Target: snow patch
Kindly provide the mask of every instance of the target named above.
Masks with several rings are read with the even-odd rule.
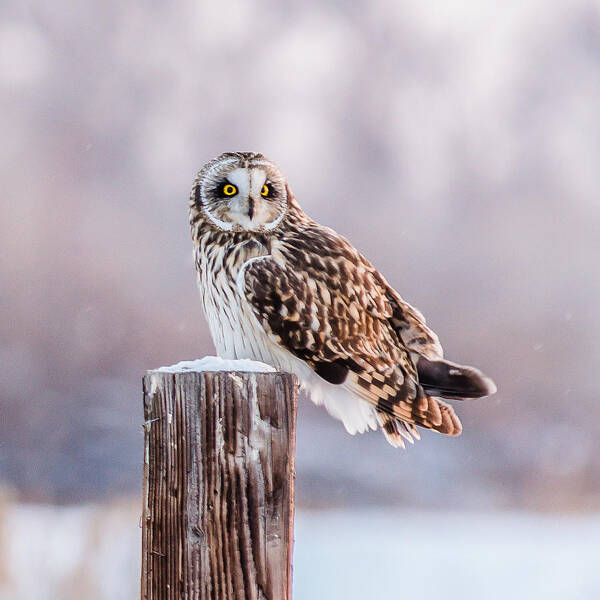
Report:
[[[260,372],[264,373],[271,372],[276,372],[275,368],[262,362],[245,359],[238,360],[226,359],[215,356],[206,356],[205,358],[189,361],[182,361],[173,365],[161,367],[150,372],[150,373],[161,372],[174,373],[212,371],[210,372],[221,371],[254,372]]]

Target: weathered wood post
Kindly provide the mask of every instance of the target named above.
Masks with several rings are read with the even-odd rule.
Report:
[[[291,600],[291,566],[293,535],[293,504],[296,404],[296,380],[292,375],[273,372],[184,371],[162,370],[148,372],[143,381],[145,421],[141,596],[143,600]]]

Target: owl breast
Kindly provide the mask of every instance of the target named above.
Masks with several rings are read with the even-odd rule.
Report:
[[[258,325],[247,304],[239,294],[236,283],[239,272],[244,263],[249,257],[246,252],[238,252],[224,246],[213,246],[204,253],[200,247],[196,254],[196,262],[198,281],[204,311],[217,352],[221,357],[229,359],[249,359],[267,362],[269,357],[268,346],[269,341],[267,335]]]

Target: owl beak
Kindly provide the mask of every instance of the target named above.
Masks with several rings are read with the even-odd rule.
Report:
[[[248,201],[248,216],[250,220],[252,220],[254,215],[255,207],[255,202],[253,198],[249,196]]]

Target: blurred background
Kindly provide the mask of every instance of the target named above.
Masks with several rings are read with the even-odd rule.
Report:
[[[422,441],[402,452],[389,447],[379,432],[351,438],[338,423],[303,398],[299,412],[297,458],[296,598],[379,598],[399,589],[420,598],[515,598],[515,576],[524,598],[597,598],[600,587],[600,413],[597,381],[600,355],[600,2],[587,0],[492,2],[487,0],[423,3],[416,0],[183,2],[28,2],[6,0],[0,10],[1,172],[0,269],[0,597],[4,600],[136,598],[138,588],[142,431],[141,378],[145,370],[214,353],[196,290],[187,215],[188,195],[198,168],[223,150],[260,151],[281,165],[300,204],[311,216],[351,239],[404,297],[423,311],[452,360],[477,365],[494,378],[500,390],[493,398],[458,405],[465,432],[456,440],[424,432]]]

